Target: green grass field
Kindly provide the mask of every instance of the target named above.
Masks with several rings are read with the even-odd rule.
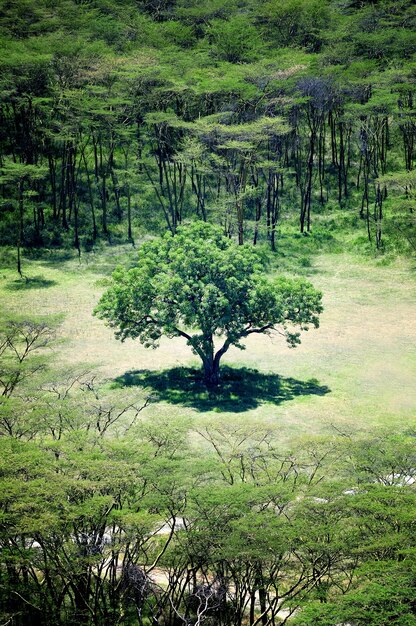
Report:
[[[386,265],[380,260],[354,256],[347,253],[315,255],[302,271],[324,294],[324,310],[320,328],[303,334],[302,345],[290,350],[281,337],[250,337],[245,352],[233,348],[224,358],[224,384],[222,390],[209,397],[197,377],[198,360],[182,340],[163,340],[158,350],[146,350],[140,343],[129,340],[122,344],[114,339],[112,331],[91,314],[104,288],[110,271],[121,260],[134,259],[134,249],[113,247],[79,261],[70,254],[49,253],[36,260],[26,260],[24,270],[29,279],[21,281],[13,269],[3,269],[0,273],[3,318],[61,315],[63,319],[59,329],[60,342],[56,346],[49,376],[53,378],[53,368],[63,369],[83,367],[94,371],[105,383],[106,394],[116,393],[115,388],[127,386],[130,393],[140,398],[151,395],[153,400],[142,415],[152,419],[174,420],[184,416],[196,423],[205,422],[260,424],[275,430],[284,442],[303,435],[367,429],[379,426],[393,430],[405,428],[414,418],[416,406],[416,306],[415,273],[409,261],[395,260]]]

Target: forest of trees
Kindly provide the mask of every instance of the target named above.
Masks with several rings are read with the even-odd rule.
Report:
[[[136,625],[275,626],[288,623],[298,626],[334,626],[342,622],[364,626],[412,626],[416,623],[415,514],[415,433],[364,435],[338,431],[330,438],[307,438],[294,449],[281,449],[278,431],[238,420],[228,423],[191,426],[186,420],[138,419],[151,398],[128,401],[123,391],[110,405],[102,396],[92,371],[51,373],[48,356],[55,342],[53,329],[43,324],[11,323],[0,340],[2,354],[0,440],[1,615],[3,622],[15,625]]]
[[[96,312],[117,328],[122,339],[133,336],[152,346],[163,335],[185,337],[203,362],[207,386],[218,384],[219,358],[248,335],[282,323],[289,344],[300,343],[284,324],[317,327],[322,295],[302,278],[258,281],[258,267],[282,252],[281,236],[287,228],[303,245],[318,234],[318,245],[337,233],[342,241],[366,253],[411,256],[416,248],[416,4],[409,0],[1,0],[0,11],[0,261],[24,278],[29,260],[44,251],[67,249],[80,256],[121,243],[139,247],[139,269],[120,270]],[[416,430],[389,431],[333,427],[332,436],[310,436],[283,447],[273,426],[238,419],[201,422],[149,413],[153,395],[108,389],[91,366],[59,368],[52,361],[60,345],[58,317],[8,319],[0,314],[0,624],[13,626],[416,626]],[[223,274],[238,281],[229,281],[224,315],[218,321],[198,291],[209,283],[225,293]],[[214,269],[193,289],[195,267],[208,258]],[[192,304],[174,301],[179,279],[182,289],[194,290]],[[123,318],[128,298],[147,324]],[[203,330],[200,336],[177,331],[176,319]],[[214,334],[226,338],[215,369]],[[146,306],[157,306],[158,318],[149,331]],[[177,273],[153,279],[166,266]],[[223,247],[217,255],[215,236]]]
[[[351,0],[216,0],[58,1],[3,2],[0,14],[1,49],[0,130],[1,202],[0,242],[17,248],[20,262],[21,249],[33,247],[74,246],[78,251],[91,250],[99,237],[113,241],[134,241],[135,234],[168,228],[173,234],[181,221],[196,218],[223,224],[224,232],[237,235],[239,242],[268,240],[274,250],[281,221],[291,218],[302,233],[309,233],[321,215],[333,216],[333,228],[346,229],[362,222],[362,235],[376,248],[381,249],[386,239],[394,249],[414,250],[413,169],[415,154],[416,8],[410,0],[355,1]]]

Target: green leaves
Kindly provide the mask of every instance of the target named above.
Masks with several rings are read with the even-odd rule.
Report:
[[[128,271],[118,268],[113,275],[113,285],[102,297],[94,313],[113,327],[118,339],[137,338],[146,346],[156,347],[161,336],[183,336],[203,362],[214,359],[214,337],[221,337],[225,343],[218,353],[218,360],[231,344],[242,348],[240,340],[250,334],[267,332],[281,328],[291,346],[299,342],[298,334],[290,331],[293,326],[305,330],[311,325],[318,327],[318,314],[322,311],[321,296],[307,281],[284,279],[269,280],[263,275],[261,259],[251,246],[239,246],[223,235],[220,228],[201,222],[179,228],[176,236],[166,235],[162,238],[143,244],[138,255],[138,266]]]
[[[11,160],[9,160],[1,166],[0,183],[5,184],[17,184],[20,182],[26,181],[30,182],[40,180],[46,176],[48,171],[47,166],[42,166],[27,164],[17,163]]]
[[[207,31],[208,40],[213,43],[213,54],[223,60],[233,63],[249,61],[258,56],[261,49],[261,38],[260,33],[252,23],[248,17],[244,15],[238,15],[233,17],[229,22],[222,19],[215,19],[211,21]]]
[[[258,7],[260,21],[264,24],[269,36],[273,37],[277,44],[282,47],[296,44],[304,47],[312,51],[317,51],[321,46],[325,30],[330,25],[331,14],[327,2],[318,0],[271,0]]]

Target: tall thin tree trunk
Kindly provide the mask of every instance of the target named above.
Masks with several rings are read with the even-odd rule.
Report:
[[[23,242],[24,230],[24,210],[23,187],[23,179],[20,179],[18,183],[18,198],[19,216],[18,225],[17,248],[17,270],[20,276],[23,277],[21,266],[21,247]]]

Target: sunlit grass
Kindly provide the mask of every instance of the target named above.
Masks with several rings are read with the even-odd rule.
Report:
[[[54,376],[54,368],[72,368],[86,364],[100,379],[108,381],[104,391],[110,397],[113,392],[112,381],[122,381],[127,372],[141,371],[141,378],[128,389],[139,397],[152,393],[152,403],[144,410],[148,417],[175,419],[185,417],[195,422],[211,417],[220,421],[237,418],[246,423],[262,423],[276,430],[283,441],[308,434],[369,429],[378,426],[400,429],[412,421],[416,407],[416,298],[414,274],[410,262],[398,259],[384,266],[380,260],[354,256],[348,253],[307,255],[308,262],[300,262],[301,272],[323,291],[325,308],[319,329],[304,333],[301,346],[291,351],[281,337],[249,337],[246,350],[231,349],[223,359],[224,365],[231,366],[241,373],[250,370],[248,378],[229,381],[229,391],[207,399],[193,378],[198,361],[184,341],[163,339],[158,350],[146,350],[140,343],[129,340],[122,344],[115,340],[110,329],[91,314],[105,286],[112,268],[120,262],[132,264],[136,252],[129,246],[111,248],[79,258],[74,254],[45,253],[37,259],[25,259],[23,280],[19,279],[13,267],[0,270],[0,290],[3,318],[63,316],[50,377]],[[326,393],[308,393],[310,380]],[[183,390],[174,375],[175,371],[183,377]],[[298,269],[292,264],[290,271],[294,274]],[[302,392],[292,394],[294,387]]]

